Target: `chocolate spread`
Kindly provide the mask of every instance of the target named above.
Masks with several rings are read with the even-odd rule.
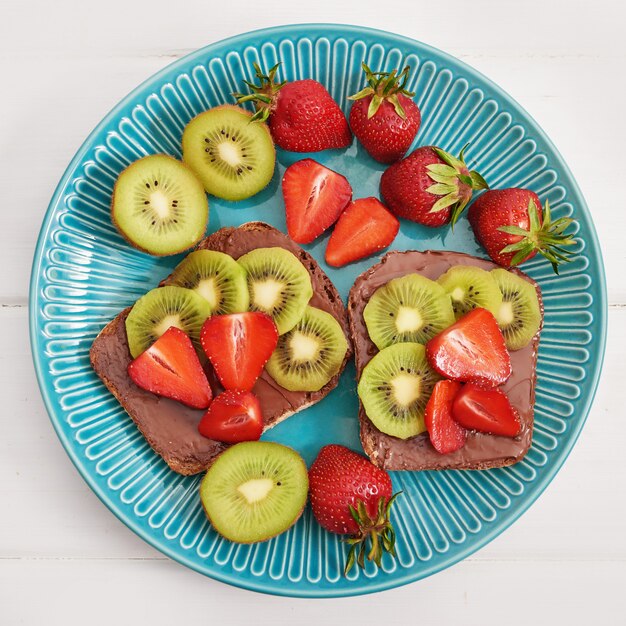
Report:
[[[359,413],[362,443],[365,451],[376,464],[390,470],[455,469],[478,469],[508,465],[521,459],[527,452],[532,440],[533,412],[535,391],[537,352],[539,337],[539,331],[529,345],[517,351],[511,352],[512,375],[502,388],[519,414],[522,426],[520,433],[515,439],[470,431],[464,447],[455,452],[444,455],[438,453],[431,445],[427,432],[405,441],[383,433],[374,426],[361,405]],[[350,293],[348,308],[356,360],[357,374],[359,378],[365,366],[379,350],[370,340],[363,317],[363,311],[370,298],[377,289],[393,279],[411,273],[417,273],[434,280],[453,266],[462,264],[475,266],[487,270],[500,267],[490,261],[457,252],[437,251],[390,252],[377,264],[362,274],[356,281]],[[543,307],[539,287],[533,280],[518,270],[511,270],[534,285],[537,291],[543,316]]]

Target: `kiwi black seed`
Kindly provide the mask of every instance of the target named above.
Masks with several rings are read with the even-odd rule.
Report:
[[[509,350],[514,351],[522,348],[529,344],[540,328],[542,320],[542,316],[538,296],[535,286],[521,277],[505,269],[496,269],[490,272],[502,294],[502,303],[495,315]]]
[[[236,444],[220,454],[207,472],[200,485],[200,497],[207,516],[215,530],[230,541],[241,543],[253,543],[267,540],[285,531],[296,522],[302,513],[307,500],[308,486],[307,468],[302,458],[292,449],[276,443],[255,441]]]
[[[458,265],[452,267],[438,278],[437,282],[442,286],[451,299],[456,320],[475,308],[485,308],[495,315],[502,303],[502,296],[495,281],[489,272],[477,267],[465,265]]]
[[[131,355],[135,358],[148,348],[166,331],[172,326],[176,326],[189,335],[200,353],[199,335],[202,325],[211,313],[210,305],[203,297],[191,290],[176,286],[164,286],[148,292],[138,300],[132,308],[126,320],[126,326],[127,338]]]
[[[415,343],[398,343],[382,350],[365,366],[358,385],[358,394],[367,415],[376,427],[382,432],[398,438],[405,439],[415,436],[425,431],[424,414],[426,405],[431,395],[433,387],[440,377],[429,365],[423,345]]]
[[[284,248],[273,247],[271,248],[258,248],[240,257],[237,262],[246,270],[250,302],[250,309],[264,312],[273,318],[281,335],[291,330],[302,317],[313,292],[310,276],[307,270],[297,257]]]
[[[245,270],[230,256],[222,252],[211,250],[197,250],[188,254],[174,270],[164,284],[176,285],[193,290],[208,301],[213,315],[219,315],[243,312],[248,310],[249,302],[249,295]]]
[[[185,128],[182,139],[183,159],[200,179],[208,193],[229,200],[242,200],[260,192],[270,181],[274,172],[275,160],[275,149],[268,127],[264,122],[251,122],[251,113],[237,106],[223,105],[204,112],[192,119]]]
[[[291,391],[318,391],[339,371],[344,360],[348,345],[343,330],[335,318],[327,312],[307,305],[302,318],[289,332],[280,336],[277,346],[266,366],[268,372],[279,385]]]
[[[121,173],[115,185],[112,197],[111,212],[113,222],[122,235],[134,246],[153,255],[162,256],[177,254],[194,246],[204,235],[208,219],[208,201],[201,183],[185,164],[167,155],[158,154],[145,157],[133,163]]]
[[[455,321],[454,313],[449,296],[439,284],[418,274],[409,274],[390,281],[385,285],[376,290],[365,307],[363,315],[371,339],[380,350],[395,343],[412,342],[424,344]]]

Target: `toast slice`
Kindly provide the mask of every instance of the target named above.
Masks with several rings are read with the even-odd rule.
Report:
[[[534,414],[533,410],[535,395],[537,352],[540,335],[540,329],[529,345],[520,350],[511,352],[512,374],[503,389],[519,413],[522,426],[520,434],[515,438],[510,438],[474,432],[469,433],[464,447],[452,453],[443,455],[438,453],[431,444],[427,432],[406,440],[399,439],[383,433],[374,426],[360,404],[359,411],[360,435],[363,448],[374,464],[388,470],[485,469],[510,465],[522,459],[531,445]],[[409,252],[391,252],[385,255],[380,262],[359,276],[350,292],[348,307],[350,326],[355,353],[357,378],[378,350],[369,337],[363,316],[363,310],[374,292],[392,279],[411,273],[417,273],[434,280],[454,265],[472,265],[489,271],[499,266],[490,261],[462,253],[442,251]],[[539,287],[531,278],[517,270],[510,270],[533,284],[537,291],[543,319],[543,306]]]
[[[175,472],[186,475],[196,474],[208,468],[212,462],[227,446],[198,434],[197,425],[204,412],[191,409],[177,402],[159,397],[136,386],[127,375],[127,368],[132,359],[126,338],[125,321],[130,309],[126,309],[110,322],[95,339],[90,351],[90,358],[94,370],[128,413],[151,446]],[[236,228],[222,228],[202,241],[197,248],[224,252],[236,259],[254,249],[262,247],[282,247],[293,253],[302,263],[310,274],[314,292],[309,304],[331,314],[340,324],[348,341],[348,349],[340,371],[318,392],[291,392],[281,387],[264,371],[253,389],[261,404],[265,429],[271,428],[293,414],[318,402],[336,387],[341,374],[352,354],[351,341],[345,307],[334,285],[311,256],[280,231],[262,222],[251,222]],[[215,393],[221,390],[209,364],[205,369]],[[168,284],[168,278],[160,284]]]

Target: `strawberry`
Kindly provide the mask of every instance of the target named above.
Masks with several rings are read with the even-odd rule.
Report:
[[[286,169],[282,183],[282,187],[285,205],[287,229],[291,239],[298,243],[310,243],[335,222],[352,198],[352,188],[345,177],[311,159],[303,159],[292,164]]]
[[[383,163],[391,163],[403,157],[417,134],[421,121],[420,110],[412,98],[415,94],[406,89],[410,70],[408,66],[397,76],[395,69],[391,72],[372,72],[364,62],[362,66],[365,73],[368,86],[349,98],[354,101],[349,114],[349,121],[352,131],[368,153],[376,160]]]
[[[447,454],[455,451],[465,446],[466,436],[466,430],[455,421],[452,416],[452,408],[455,397],[461,389],[461,383],[449,380],[441,380],[436,383],[425,409],[424,419],[431,443],[437,452],[441,454]]]
[[[571,260],[568,252],[562,247],[573,245],[577,242],[571,236],[564,232],[575,220],[563,217],[552,222],[550,206],[547,200],[543,212],[538,196],[530,190],[515,188],[497,190],[490,190],[477,199],[469,209],[468,217],[476,238],[495,262],[507,268],[518,265],[540,253],[552,264],[554,272],[558,274],[558,264]]]
[[[205,322],[200,333],[201,344],[223,386],[227,389],[249,391],[254,385],[275,348],[278,340],[278,332],[274,321],[263,312],[247,312],[211,317]]]
[[[280,62],[264,74],[257,64],[252,64],[261,85],[255,85],[244,80],[253,93],[247,94],[233,94],[238,103],[253,101],[257,110],[252,120],[268,121],[270,131],[276,144],[283,149],[296,152],[312,152],[335,148],[345,148],[352,142],[351,132],[343,112],[322,84],[310,79],[276,83],[275,78]]]
[[[210,405],[212,397],[212,391],[191,340],[183,331],[175,327],[170,327],[160,338],[128,365],[127,371],[129,376],[136,385],[156,395],[176,400],[192,408],[203,409]]]
[[[309,470],[309,492],[314,516],[321,526],[332,533],[353,535],[347,542],[352,546],[349,552],[345,569],[346,574],[356,562],[363,568],[367,540],[371,543],[368,558],[380,566],[383,550],[394,555],[395,533],[389,519],[390,508],[398,494],[392,496],[392,484],[388,473],[372,464],[367,458],[343,446],[333,444],[323,447]]]
[[[504,338],[492,313],[482,308],[476,308],[463,316],[456,322],[430,340],[426,345],[426,353],[431,366],[444,377],[462,382],[474,382],[487,387],[493,387],[503,384],[511,374],[511,362]]]
[[[397,218],[390,213],[379,200],[373,197],[354,200],[342,213],[328,241],[325,258],[327,263],[332,266],[338,267],[372,254],[390,245],[398,233],[399,225]]]
[[[259,439],[263,431],[263,419],[259,401],[255,395],[249,392],[235,391],[225,391],[215,398],[199,423],[198,430],[205,437],[218,441],[229,443],[236,443],[244,441],[255,441]]]
[[[465,163],[462,150],[458,159],[438,147],[426,146],[417,149],[400,161],[390,166],[382,175],[380,188],[383,200],[390,210],[398,216],[431,227],[438,227],[450,222],[453,226],[472,197],[473,190],[489,188],[486,182],[477,171],[469,171]]]
[[[505,393],[498,389],[485,389],[472,384],[466,384],[453,401],[452,412],[453,418],[463,427],[481,432],[509,437],[514,437],[518,435],[521,427],[519,417],[516,410],[512,407]]]

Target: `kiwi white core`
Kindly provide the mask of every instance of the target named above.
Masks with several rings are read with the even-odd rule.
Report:
[[[408,307],[400,306],[396,317],[395,324],[399,333],[408,332],[413,332],[419,330],[423,324],[423,320],[418,310]]]
[[[208,301],[212,309],[216,309],[220,299],[218,290],[214,278],[209,278],[200,281],[195,290],[196,292]]]
[[[464,300],[465,296],[465,292],[462,288],[458,287],[452,291],[451,296],[452,299],[458,302],[462,302]]]
[[[279,299],[282,293],[284,286],[282,283],[272,279],[253,283],[253,296],[254,304],[258,307],[265,310],[272,310],[275,304]]]
[[[319,342],[312,337],[306,335],[298,331],[294,331],[290,340],[290,346],[292,357],[295,361],[311,361],[315,359],[317,355],[320,346]]]
[[[410,406],[412,402],[419,398],[420,394],[420,378],[417,376],[409,374],[398,374],[390,383],[394,393],[394,398],[401,406],[406,407]]]
[[[261,501],[265,499],[274,486],[274,482],[268,478],[263,478],[259,479],[252,479],[238,486],[237,490],[246,500],[250,505]]]
[[[498,312],[497,319],[501,325],[506,325],[514,323],[515,317],[512,302],[506,300],[501,306]]]
[[[170,327],[174,326],[184,331],[184,327],[181,323],[180,316],[178,315],[168,315],[156,326],[155,330],[158,335],[159,336],[163,335]]]

